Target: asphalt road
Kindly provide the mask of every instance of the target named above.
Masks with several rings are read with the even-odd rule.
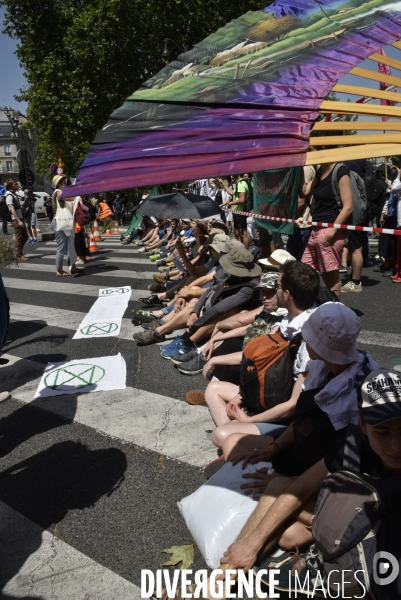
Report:
[[[116,237],[101,243],[101,251],[85,268],[85,275],[57,280],[53,268],[54,244],[42,243],[27,246],[25,252],[34,256],[28,265],[2,273],[12,307],[11,322],[3,352],[11,362],[0,367],[2,387],[13,393],[12,399],[0,405],[0,507],[5,521],[14,525],[1,528],[2,544],[11,554],[1,557],[0,574],[3,597],[53,599],[86,598],[125,599],[138,597],[141,569],[157,570],[169,557],[160,550],[193,543],[177,508],[177,502],[195,490],[206,479],[202,467],[217,455],[210,441],[212,425],[205,407],[187,407],[184,396],[186,391],[206,387],[201,375],[190,377],[180,375],[169,361],[161,359],[159,346],[138,347],[130,338],[130,310],[140,306],[139,301],[130,301],[124,320],[129,335],[109,338],[72,340],[75,331],[74,318],[79,320],[89,311],[102,287],[128,285],[147,294],[148,279],[157,269],[152,264],[136,263],[137,254],[132,247],[118,246]],[[343,301],[361,316],[362,328],[360,348],[369,352],[383,367],[401,366],[401,288],[370,267],[363,272],[363,293],[343,295]],[[33,400],[37,384],[46,363],[119,354],[126,360],[128,390],[65,396],[56,399]],[[76,592],[77,570],[83,563],[87,569]],[[194,569],[206,567],[195,546]],[[57,557],[67,556],[63,563],[71,568],[57,566]],[[132,272],[132,276],[118,276],[119,270]],[[84,285],[90,287],[86,296],[82,291]],[[377,247],[371,243],[372,258]]]

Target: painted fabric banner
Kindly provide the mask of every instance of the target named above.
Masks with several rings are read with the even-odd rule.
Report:
[[[300,168],[289,168],[287,169],[281,169],[265,171],[254,173],[253,181],[254,191],[254,212],[271,217],[275,217],[295,219],[297,215],[298,199],[298,194],[300,179]],[[294,224],[268,222],[261,219],[256,219],[257,225],[272,231],[288,234],[292,234],[294,229]]]
[[[120,332],[122,319],[128,305],[132,290],[130,286],[125,286],[117,288],[108,288],[99,290],[99,297],[93,305],[88,313],[84,318],[73,337],[73,339],[80,339],[96,337],[109,337],[118,336]]]
[[[67,394],[86,393],[97,391],[126,389],[126,364],[121,354],[114,356],[101,357],[86,359],[80,359],[55,363],[48,363],[38,387],[34,398],[50,397]]]
[[[318,114],[319,106],[334,84],[371,54],[401,38],[401,2],[389,0],[278,0],[261,11],[251,11],[229,23],[169,64],[150,79],[110,116],[109,121],[96,136],[89,154],[81,167],[73,193],[68,187],[64,192],[65,196],[188,180],[200,179],[214,176],[304,165],[311,127]]]

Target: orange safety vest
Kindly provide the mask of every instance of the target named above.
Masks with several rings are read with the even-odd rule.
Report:
[[[110,209],[107,204],[103,202],[99,202],[100,209],[99,219],[102,220],[113,215],[113,213]]]

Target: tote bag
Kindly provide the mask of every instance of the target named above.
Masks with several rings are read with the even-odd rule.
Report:
[[[61,207],[57,199],[57,209],[55,217],[56,221],[56,231],[70,232],[73,230],[74,222],[71,205],[67,202],[65,203],[64,207]]]

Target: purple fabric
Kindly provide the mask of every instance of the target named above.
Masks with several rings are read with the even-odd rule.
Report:
[[[401,38],[401,22],[400,13],[387,11],[368,14],[350,24],[346,21],[333,25],[336,35],[310,44],[303,44],[291,54],[287,52],[281,61],[266,63],[260,73],[234,81],[227,76],[215,100],[209,102],[207,93],[199,97],[188,88],[187,101],[176,102],[170,100],[174,95],[174,86],[166,85],[166,100],[162,102],[157,97],[152,103],[145,94],[141,102],[139,92],[112,115],[106,127],[97,134],[89,155],[83,164],[73,190],[66,190],[64,194],[84,194],[227,174],[304,165],[310,129],[318,115],[319,106],[336,82],[373,52]],[[278,17],[289,14],[304,19],[305,27],[309,25],[311,17],[321,18],[321,8],[332,15],[343,4],[337,0],[319,0],[319,5],[311,0],[281,0],[264,9]],[[152,85],[160,77],[170,77],[172,71],[170,66],[152,79]],[[181,69],[185,63],[175,60],[174,69]],[[179,88],[192,80],[188,78],[179,80]],[[356,9],[363,3],[359,0],[353,0]],[[206,82],[215,81],[211,76],[204,78]]]

